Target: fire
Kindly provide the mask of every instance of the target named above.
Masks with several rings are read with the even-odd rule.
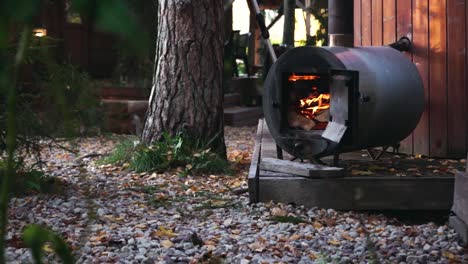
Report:
[[[307,80],[307,81],[319,79],[320,77],[316,75],[296,75],[294,72],[293,74],[289,76],[288,80],[291,82],[295,82],[299,80]]]
[[[315,119],[315,117],[319,115],[324,111],[330,108],[330,94],[318,94],[318,96],[316,92],[303,99],[299,99],[299,112],[303,115],[309,119]]]

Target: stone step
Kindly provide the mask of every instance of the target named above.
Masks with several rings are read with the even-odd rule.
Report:
[[[144,119],[148,105],[148,101],[144,100],[134,100],[112,99],[102,99],[101,102],[106,122],[106,127],[110,132],[127,134],[135,132],[135,121],[141,125]],[[233,106],[229,107],[225,107],[224,112],[225,125],[232,126],[244,126],[255,125],[259,118],[263,117],[263,112],[261,107],[248,107]],[[237,93],[229,96],[230,103],[237,103],[239,98]]]
[[[240,94],[238,93],[232,93],[228,94],[225,94],[224,97],[224,104],[223,102],[224,108],[228,108],[236,106],[239,106],[241,102]]]
[[[246,126],[255,125],[258,121],[259,118],[263,117],[263,111],[261,107],[242,107],[238,106],[236,107],[224,108],[224,115],[225,125],[232,126]]]
[[[114,133],[123,134],[138,134],[140,131],[144,121],[144,119],[148,105],[148,100],[133,100],[111,99],[102,99],[101,102],[104,114],[105,126],[107,130]]]
[[[113,87],[109,86],[111,87],[102,87],[100,90],[100,97],[103,99],[107,99],[128,100],[148,100],[150,91],[147,89],[140,88],[134,87]]]

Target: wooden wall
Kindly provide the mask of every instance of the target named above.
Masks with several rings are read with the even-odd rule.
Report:
[[[402,144],[402,150],[408,153],[428,155],[434,157],[466,157],[467,149],[468,117],[467,54],[467,35],[468,19],[467,15],[468,5],[465,0],[354,0],[354,12],[355,46],[375,46],[388,44],[403,36],[408,36],[413,42],[413,50],[405,55],[413,61],[418,68],[425,86],[426,108],[418,126],[414,131]]]

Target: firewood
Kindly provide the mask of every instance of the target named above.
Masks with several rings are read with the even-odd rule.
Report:
[[[315,120],[321,122],[327,122],[329,121],[330,111],[329,109],[326,110],[322,111],[322,112],[318,114],[320,115],[315,116]]]
[[[289,111],[288,116],[288,121],[290,126],[296,128],[300,128],[307,131],[312,129],[316,124],[314,121],[307,118],[301,115],[294,111]]]

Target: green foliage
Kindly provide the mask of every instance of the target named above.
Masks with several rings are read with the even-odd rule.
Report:
[[[183,175],[189,173],[209,173],[228,172],[229,165],[227,161],[213,152],[208,148],[208,144],[204,146],[198,143],[192,143],[181,133],[174,136],[165,134],[162,140],[149,146],[142,144],[136,144],[132,141],[124,141],[117,145],[113,153],[99,162],[102,164],[113,164],[122,165],[127,164],[130,169],[137,172],[164,171],[171,168],[183,167]]]
[[[150,91],[154,62],[156,37],[157,35],[157,27],[156,23],[157,19],[157,1],[127,0],[130,10],[136,14],[142,28],[144,32],[148,32],[150,37],[146,38],[140,41],[146,41],[147,52],[144,54],[136,54],[129,46],[128,41],[117,41],[116,46],[118,55],[116,69],[115,67],[114,78],[118,84],[123,85],[129,84],[134,86],[146,88]]]
[[[57,235],[51,231],[45,228],[38,225],[29,225],[23,232],[23,239],[25,244],[31,251],[33,259],[36,264],[43,264],[42,258],[44,246],[49,242],[52,248],[60,258],[64,264],[70,264],[75,263],[74,258],[68,246],[64,240]]]
[[[123,164],[131,159],[134,151],[135,145],[133,141],[129,140],[124,140],[116,146],[112,154],[106,157],[99,161],[97,162],[100,164]]]
[[[141,27],[138,22],[135,15],[129,5],[128,0],[101,0],[97,1],[93,0],[74,0],[72,3],[72,9],[85,16],[89,21],[93,21],[97,29],[108,32],[114,33],[121,37],[133,50],[142,54],[146,53],[148,49],[148,35]]]
[[[9,183],[9,189],[11,195],[21,195],[26,194],[31,192],[48,193],[55,192],[58,188],[58,182],[51,178],[45,175],[44,172],[34,168],[25,168],[21,162],[15,162],[14,166],[15,176]],[[6,162],[0,159],[0,179],[4,179],[6,172]],[[2,183],[0,180],[0,186]]]
[[[326,9],[312,9],[311,12],[314,17],[319,21],[319,27],[317,30],[316,34],[307,40],[307,44],[310,45],[316,45],[321,42],[321,46],[327,46],[328,44],[328,10]]]
[[[19,142],[26,142],[25,146],[37,146],[37,140],[41,137],[35,137],[35,129],[43,125],[40,118],[27,119],[37,113],[37,105],[32,104],[35,93],[25,93],[26,87],[23,77],[28,76],[24,62],[28,63],[28,52],[34,53],[35,49],[30,41],[32,34],[31,30],[34,19],[41,15],[41,4],[45,1],[33,0],[5,0],[0,2],[0,157],[6,157],[6,169],[1,170],[2,181],[0,195],[0,264],[5,262],[5,243],[8,221],[8,204],[10,182],[17,176],[16,162],[18,154],[23,152],[16,151],[19,146],[24,147]],[[141,41],[147,37],[139,26],[135,18],[127,7],[127,0],[72,0],[72,5],[80,14],[85,16],[92,26],[105,31],[114,33],[127,40],[130,47],[143,53],[148,50],[145,46],[148,41]],[[33,73],[30,77],[36,77],[48,84],[56,85],[57,90],[51,92],[51,96],[39,97],[52,105],[56,104],[61,110],[69,110],[70,105],[80,95],[79,86],[85,87],[72,82],[84,83],[86,78],[73,68],[55,64],[58,68],[54,67],[52,60],[46,60],[41,63],[31,63],[29,68],[38,71],[37,77]],[[47,230],[37,226],[33,226],[25,230],[24,241],[31,249],[36,263],[41,263],[42,248],[48,241],[53,247],[64,263],[74,263],[73,258],[65,243],[58,236]],[[72,131],[74,122],[68,119],[72,114],[67,111],[63,113],[62,127],[67,131]],[[29,127],[22,128],[23,124],[32,119],[36,121]],[[41,56],[46,54],[47,47],[41,47]],[[60,75],[70,73],[71,80]],[[82,110],[86,108],[86,104],[79,104]],[[34,78],[27,79],[34,84]],[[18,45],[10,46],[18,40]],[[66,93],[71,90],[71,94],[67,97]],[[38,173],[30,177],[39,177]],[[77,75],[82,77],[74,79]],[[56,93],[58,89],[62,94]]]
[[[18,82],[19,87],[16,97],[16,110],[15,115],[16,119],[17,147],[23,148],[35,142],[40,138],[55,136],[74,136],[94,131],[100,124],[99,104],[92,81],[86,73],[79,71],[77,67],[72,65],[59,63],[53,56],[59,41],[49,38],[34,38],[29,46],[23,69]],[[5,94],[0,91],[0,128],[0,155],[6,150],[6,128],[7,116]]]

